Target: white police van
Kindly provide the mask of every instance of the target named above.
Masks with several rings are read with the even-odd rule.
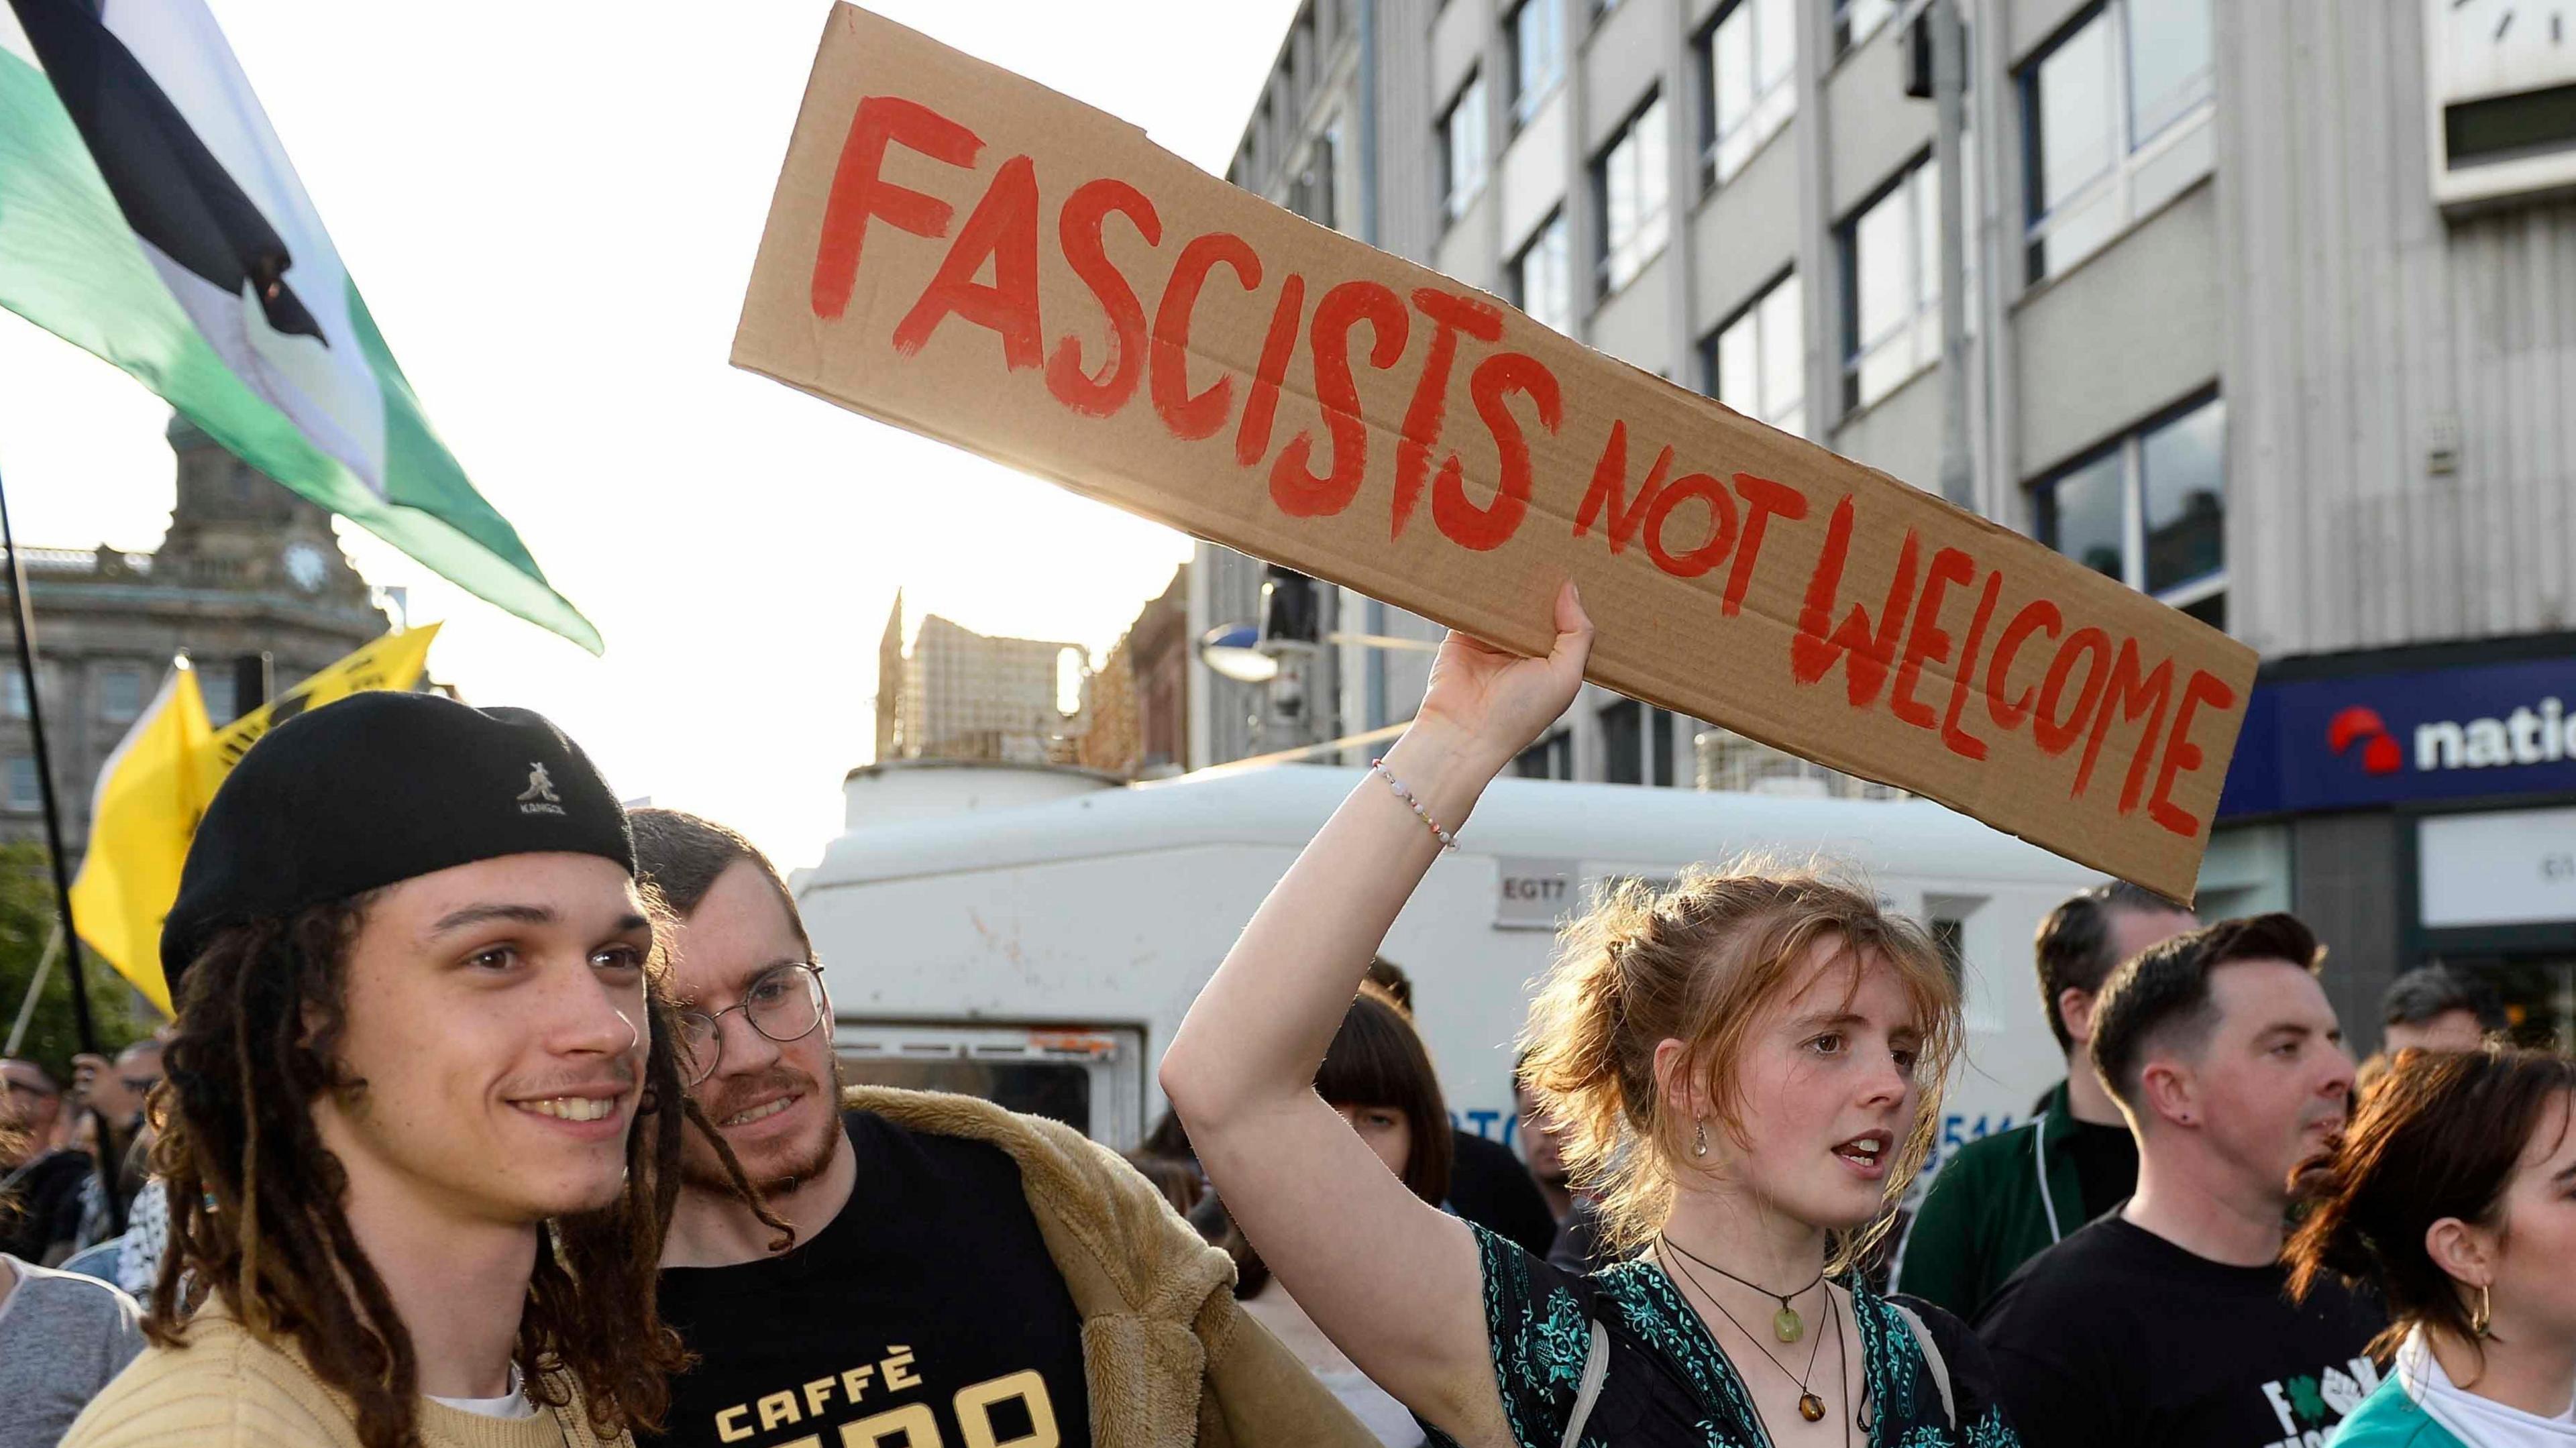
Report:
[[[1306,765],[1216,771],[1132,786],[1074,769],[908,760],[854,769],[845,784],[848,828],[793,885],[833,991],[838,1051],[853,1080],[967,1091],[1072,1123],[1117,1149],[1133,1146],[1164,1109],[1153,1066],[1197,993],[1268,891],[1362,774],[1357,769]],[[1859,801],[1504,778],[1490,786],[1454,851],[1436,863],[1382,948],[1413,979],[1416,1014],[1458,1124],[1493,1138],[1512,1138],[1510,1067],[1532,984],[1551,960],[1556,926],[1608,878],[1672,879],[1688,864],[1757,851],[1796,861],[1813,855],[1854,869],[1895,908],[1925,922],[1953,953],[1966,987],[1967,1045],[1945,1103],[1938,1152],[2023,1120],[2064,1066],[2039,1010],[2030,941],[2043,914],[2100,875],[1926,800]]]

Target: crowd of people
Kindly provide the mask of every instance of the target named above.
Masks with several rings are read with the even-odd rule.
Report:
[[[820,961],[779,872],[738,832],[677,810],[623,809],[579,748],[539,716],[412,694],[362,694],[285,722],[243,758],[202,820],[161,946],[178,1016],[165,1033],[58,1079],[31,1061],[0,1061],[0,1448],[700,1445],[1024,1448],[1738,1445],[2576,1448],[2576,1063],[2498,1042],[2499,1012],[2470,979],[2433,967],[2391,988],[2382,1023],[2390,1054],[2357,1068],[2319,975],[2326,948],[2285,913],[2209,922],[2123,884],[2083,892],[2052,911],[2034,942],[2038,990],[2068,1070],[2023,1125],[1969,1145],[1919,1182],[1963,1033],[1958,981],[1926,931],[1830,873],[1729,864],[1611,890],[1570,930],[1517,1043],[1518,1152],[1451,1124],[1409,979],[1377,947],[1486,784],[1569,704],[1591,637],[1570,587],[1545,659],[1448,640],[1417,719],[1294,863],[1210,979],[1159,1068],[1171,1112],[1124,1159],[1069,1127],[972,1098],[847,1084],[832,1050],[833,995],[901,962]]]

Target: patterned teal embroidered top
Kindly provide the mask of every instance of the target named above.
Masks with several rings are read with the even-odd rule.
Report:
[[[1567,1272],[1478,1227],[1486,1319],[1506,1419],[1518,1448],[1558,1448],[1577,1397],[1596,1317],[1609,1332],[1609,1372],[1580,1442],[1586,1448],[1770,1448],[1744,1384],[1724,1353],[1658,1267],[1633,1261],[1585,1276]],[[1991,1375],[1972,1335],[1947,1313],[1909,1300],[1907,1305],[1926,1319],[1948,1365],[1961,1422],[1951,1428],[1919,1343],[1889,1301],[1856,1284],[1851,1291],[1870,1419],[1866,1440],[1872,1448],[2021,1448],[1991,1392]],[[1430,1442],[1449,1448],[1451,1441],[1434,1429]]]

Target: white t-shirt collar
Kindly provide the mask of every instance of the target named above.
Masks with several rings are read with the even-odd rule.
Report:
[[[520,1368],[515,1362],[511,1363],[508,1389],[502,1396],[483,1398],[462,1398],[426,1395],[431,1401],[453,1409],[486,1417],[508,1420],[523,1420],[536,1416],[536,1406],[526,1393]]]
[[[2454,1384],[2430,1349],[2422,1327],[2410,1331],[2397,1356],[2397,1368],[2404,1391],[2430,1417],[2471,1448],[2576,1448],[2576,1402],[2552,1417],[2542,1417],[2472,1393]]]

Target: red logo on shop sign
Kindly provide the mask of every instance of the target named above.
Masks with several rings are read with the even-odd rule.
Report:
[[[2367,706],[2352,706],[2339,711],[2330,722],[2328,743],[2334,753],[2343,756],[2356,741],[2362,744],[2361,762],[2366,773],[2377,775],[2397,773],[2402,767],[2402,753],[2380,716]]]

